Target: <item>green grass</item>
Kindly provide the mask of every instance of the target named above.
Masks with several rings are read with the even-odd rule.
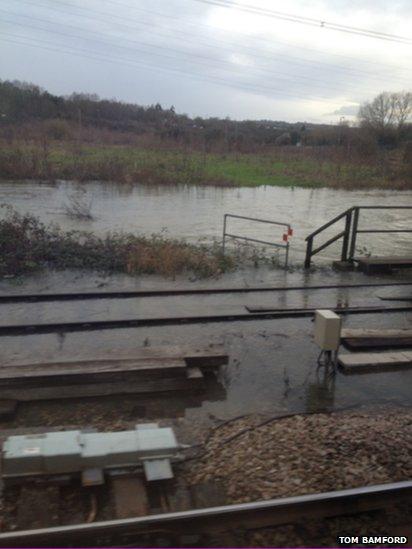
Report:
[[[355,188],[408,188],[403,180],[388,180],[384,174],[380,173],[376,165],[354,163],[314,157],[320,151],[280,149],[269,154],[205,154],[194,151],[147,149],[125,146],[85,145],[80,146],[65,143],[44,148],[27,144],[4,146],[0,149],[0,171],[4,179],[76,179],[81,181],[94,180],[108,180],[131,183],[212,185],[253,187],[262,185],[281,186]]]

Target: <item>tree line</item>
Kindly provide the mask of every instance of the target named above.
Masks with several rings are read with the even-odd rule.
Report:
[[[307,145],[320,146],[324,145],[353,146],[360,148],[375,145],[389,147],[395,147],[401,143],[412,139],[412,125],[410,121],[412,106],[412,96],[411,92],[393,93],[384,93],[359,108],[359,126],[350,126],[344,121],[337,125],[300,123],[266,120],[253,120],[235,121],[231,119],[192,117],[176,113],[174,107],[165,108],[158,104],[146,106],[99,98],[96,94],[74,93],[68,96],[56,96],[33,84],[19,81],[0,81],[0,129],[3,136],[13,135],[13,128],[34,123],[47,123],[41,129],[49,139],[69,139],[83,128],[95,128],[138,135],[150,135],[159,140],[189,145],[200,145],[206,150],[249,150],[252,146],[281,145]]]

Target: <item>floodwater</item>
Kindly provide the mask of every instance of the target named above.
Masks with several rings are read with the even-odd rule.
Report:
[[[200,397],[151,399],[129,396],[116,401],[116,414],[134,421],[147,417],[169,417],[181,415],[196,423],[210,417],[226,419],[241,414],[332,410],[352,406],[392,403],[411,406],[412,370],[348,376],[338,372],[334,378],[327,378],[317,368],[318,349],[313,340],[313,324],[310,318],[284,319],[118,329],[102,331],[1,337],[2,364],[17,364],[29,361],[84,358],[102,355],[134,353],[141,346],[200,345],[223,343],[230,357],[229,364],[219,369],[219,384]],[[291,246],[291,263],[302,265],[306,235],[352,205],[412,205],[412,191],[347,191],[272,187],[242,188],[134,186],[95,182],[80,186],[74,183],[38,184],[31,182],[2,182],[0,186],[0,203],[7,203],[22,213],[31,213],[47,223],[58,223],[64,230],[81,229],[100,234],[123,231],[148,235],[161,232],[193,242],[202,239],[207,242],[221,238],[224,213],[230,213],[290,223],[294,230]],[[378,296],[400,290],[388,287],[363,289],[297,290],[285,292],[107,300],[0,305],[0,324],[23,324],[29,322],[55,322],[240,313],[248,305],[282,307],[321,307],[383,305]],[[337,273],[326,267],[311,273],[300,270],[264,269],[241,269],[217,279],[193,283],[183,276],[171,281],[157,276],[132,278],[126,275],[105,276],[92,273],[40,273],[21,279],[0,281],[0,293],[72,292],[182,287],[279,286],[412,281],[409,272],[398,277],[366,277],[359,273]],[[95,400],[86,405],[60,401],[21,406],[20,425],[33,426],[50,425],[51,417],[57,426],[79,422],[93,425],[103,406]],[[383,235],[372,234],[359,239],[358,246],[374,254],[400,255],[410,252],[410,239],[406,233]],[[343,318],[345,327],[394,328],[412,328],[412,314],[403,313],[356,315]],[[362,212],[360,229],[392,228],[401,230],[411,227],[411,211]],[[282,231],[269,225],[230,221],[229,232],[277,242],[281,241]],[[65,207],[73,193],[83,193],[91,205],[93,220],[80,222],[67,217]],[[328,264],[339,257],[339,244],[316,257],[315,264]],[[343,229],[338,225],[322,238],[323,242]],[[113,419],[113,405],[106,413]]]
[[[346,376],[339,371],[333,379],[317,368],[319,350],[313,340],[313,323],[311,318],[266,320],[144,327],[88,332],[14,336],[2,337],[2,364],[17,365],[33,361],[85,358],[104,356],[126,356],[142,346],[203,345],[222,343],[229,356],[229,364],[220,368],[218,382],[211,385],[206,393],[200,396],[149,398],[128,395],[115,402],[116,418],[138,420],[147,417],[183,417],[191,423],[205,422],[209,417],[227,419],[241,414],[319,411],[383,404],[412,405],[412,370],[385,372]],[[376,288],[352,288],[218,295],[136,298],[117,300],[104,299],[81,302],[6,304],[1,305],[1,323],[12,324],[151,317],[245,312],[245,305],[263,305],[277,307],[334,307],[338,304],[351,306],[370,305],[399,305],[399,302],[381,302],[380,296],[388,297],[407,292],[412,286]],[[107,278],[97,275],[65,272],[27,278],[21,286],[11,280],[0,282],[0,293],[101,290],[160,287],[160,278],[153,284],[148,276],[138,280],[124,275]],[[80,403],[62,401],[22,405],[17,424],[31,426],[72,424],[78,422],[93,425],[97,417],[113,417],[113,403],[109,408],[100,401],[83,399]],[[412,281],[411,277],[367,277],[359,273],[313,273],[309,279],[300,271],[273,278],[273,271],[267,270],[258,282],[280,286],[327,284],[392,283],[397,281]],[[412,328],[412,315],[408,312],[401,313],[356,315],[343,317],[344,327],[393,328]],[[256,285],[257,280],[242,273],[243,281],[236,275],[236,285]],[[230,286],[229,278],[207,284],[207,286]],[[173,283],[163,280],[163,287],[182,287],[182,280]],[[185,286],[196,287],[186,281]]]
[[[305,236],[352,205],[412,205],[412,191],[385,191],[381,190],[353,191],[280,187],[233,188],[131,185],[102,182],[90,182],[81,185],[74,182],[63,181],[52,183],[21,182],[0,182],[0,203],[9,204],[22,213],[31,213],[45,222],[53,222],[68,230],[76,229],[90,231],[102,235],[108,232],[129,232],[148,235],[164,232],[167,236],[187,239],[191,242],[202,240],[209,242],[222,237],[223,217],[225,213],[261,218],[291,224],[295,234],[291,240],[291,264],[302,265],[305,248]],[[410,236],[406,233],[359,235],[357,245],[359,253],[401,255],[410,252]],[[361,212],[359,229],[407,229],[411,227],[412,210],[370,210]],[[283,227],[230,219],[227,232],[282,244]],[[81,196],[84,203],[90,203],[93,219],[89,221],[80,221],[67,216],[65,208],[74,194]],[[322,263],[339,258],[340,243],[336,243],[316,257],[315,263]],[[343,229],[343,220],[332,227],[315,241],[315,247],[332,237]]]

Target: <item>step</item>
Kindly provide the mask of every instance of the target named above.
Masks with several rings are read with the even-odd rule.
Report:
[[[412,350],[410,351],[393,351],[369,353],[351,353],[338,355],[338,362],[341,369],[345,374],[351,374],[400,370],[408,369],[412,367]]]
[[[121,348],[108,350],[94,351],[92,356],[86,356],[83,354],[76,356],[75,354],[68,357],[57,357],[46,352],[47,350],[35,360],[31,357],[24,359],[16,359],[1,363],[0,358],[0,366],[46,366],[51,367],[52,365],[72,367],[78,364],[82,366],[87,364],[98,363],[103,366],[108,363],[112,364],[121,361],[156,361],[168,359],[180,359],[185,361],[188,366],[197,366],[203,368],[212,368],[228,363],[228,356],[222,344],[211,344],[209,345],[179,345],[159,347],[137,347],[130,349]]]
[[[358,264],[359,269],[366,274],[373,274],[371,273],[390,271],[394,268],[398,269],[401,268],[412,268],[412,257],[390,257],[392,256],[385,257],[374,256],[370,257],[359,257],[354,259]]]
[[[2,399],[13,399],[19,401],[29,401],[62,399],[66,398],[73,399],[88,397],[130,394],[155,394],[167,392],[176,392],[183,391],[193,393],[204,390],[204,379],[190,379],[185,377],[168,378],[163,378],[142,380],[136,381],[101,383],[60,384],[44,386],[30,386],[26,385],[22,386],[17,385],[13,386],[2,386],[1,391]]]
[[[343,329],[341,333],[341,339],[344,346],[350,350],[377,348],[412,347],[412,329]]]
[[[69,379],[72,383],[77,378],[83,382],[88,379],[95,380],[120,379],[129,375],[134,377],[139,374],[144,377],[157,375],[185,373],[187,366],[183,359],[163,358],[165,359],[139,360],[135,359],[115,361],[88,361],[40,364],[0,367],[0,384],[4,382],[18,382],[27,383],[30,379],[39,383],[43,382]]]

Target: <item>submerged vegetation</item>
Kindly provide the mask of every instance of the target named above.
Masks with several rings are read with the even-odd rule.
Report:
[[[7,206],[6,216],[0,220],[0,276],[9,275],[18,275],[46,268],[63,269],[86,269],[110,272],[120,272],[132,274],[158,274],[169,277],[184,273],[192,273],[199,277],[216,276],[235,267],[234,256],[222,254],[220,246],[193,245],[180,240],[166,238],[160,234],[147,237],[128,234],[111,234],[102,239],[90,233],[73,231],[64,233],[58,226],[47,226],[31,215],[20,215]]]

